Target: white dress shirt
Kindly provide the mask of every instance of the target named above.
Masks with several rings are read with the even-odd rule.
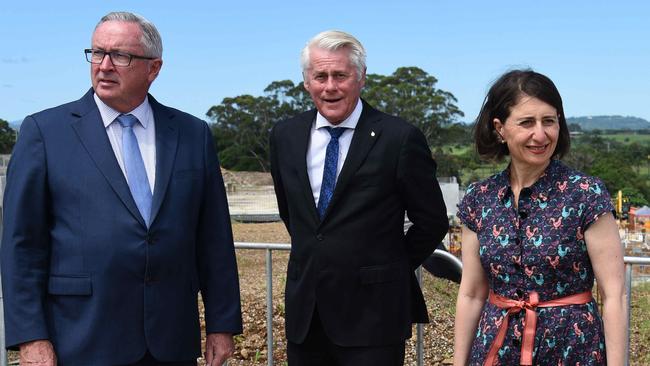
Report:
[[[155,182],[155,177],[156,169],[155,124],[152,109],[146,96],[144,102],[134,109],[135,110],[123,114],[132,114],[138,119],[139,123],[136,123],[133,128],[144,163],[151,191],[153,193]],[[110,142],[114,153],[121,169],[128,182],[128,178],[126,173],[122,151],[122,127],[116,119],[121,113],[108,106],[94,93],[94,98],[98,108]]]
[[[323,116],[318,111],[315,122],[312,125],[309,145],[306,158],[308,175],[315,203],[318,204],[324,168],[327,146],[331,138],[330,133],[324,127],[329,127],[338,128],[345,127],[346,129],[339,138],[339,154],[336,177],[337,181],[348,153],[354,132],[362,112],[362,101],[359,99],[353,112],[342,122],[336,126],[332,124]]]

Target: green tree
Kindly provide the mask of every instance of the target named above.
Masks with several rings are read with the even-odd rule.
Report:
[[[572,132],[581,132],[582,130],[581,126],[579,124],[575,123],[569,123],[568,126],[569,131]]]
[[[287,109],[283,111],[289,114],[293,113],[306,111],[315,107],[309,94],[303,86],[302,82],[295,84],[289,80],[284,80],[282,81],[275,81],[270,84],[264,90],[267,96],[273,99]]]
[[[270,125],[268,119],[269,111],[264,98],[256,97],[249,95],[243,95],[232,98],[224,98],[222,104],[212,107],[206,115],[217,122],[211,127],[217,143],[222,165],[229,168],[239,170],[265,170],[266,166],[264,156],[266,149],[266,143],[257,137],[269,129]]]
[[[258,97],[247,95],[224,98],[221,103],[210,108],[206,114],[213,123],[212,131],[215,138],[222,165],[227,169],[240,170],[269,171],[269,149],[268,142],[270,130],[275,123],[313,108],[313,102],[301,83],[296,84],[289,80],[271,82],[264,91],[264,95]],[[412,67],[398,69],[390,76],[369,74],[362,95],[370,104],[387,113],[397,115],[418,126],[425,134],[430,144],[435,145],[441,140],[440,133],[446,133],[458,140],[462,139],[462,126],[450,126],[449,132],[440,128],[449,125],[458,116],[463,115],[456,105],[456,99],[452,94],[435,88],[436,79],[420,69]]]
[[[583,170],[586,173],[601,178],[605,184],[611,195],[620,190],[628,190],[631,192],[637,192],[647,200],[650,196],[650,187],[645,180],[639,176],[629,163],[624,160],[620,155],[615,152],[605,153],[601,153],[595,152],[594,160],[592,165]]]
[[[433,153],[437,166],[436,175],[439,177],[456,177],[460,184],[461,174],[460,169],[462,165],[460,163],[460,158],[451,154],[446,154],[440,146],[433,151]]]
[[[8,122],[4,119],[0,119],[0,154],[10,154],[12,150],[15,143],[17,132],[11,128]]]
[[[643,194],[637,189],[632,187],[626,187],[622,189],[622,196],[628,201],[631,206],[638,207],[649,205],[649,200],[645,198]],[[612,194],[613,196],[613,191]]]
[[[430,145],[436,146],[441,142],[439,129],[465,114],[456,105],[457,100],[452,93],[436,88],[437,78],[416,67],[400,67],[393,74],[386,76],[375,74],[368,74],[363,96],[369,103],[383,112],[401,117],[421,129]]]
[[[573,145],[568,155],[564,157],[563,161],[568,165],[580,171],[586,172],[594,163],[597,150],[585,144],[582,145],[574,146]]]
[[[591,133],[586,133],[579,138],[573,140],[570,153],[563,159],[566,164],[587,174],[599,177],[603,180],[610,194],[614,195],[618,190],[622,190],[625,196],[631,197],[637,204],[650,201],[650,184],[647,179],[640,174],[646,170],[640,168],[644,162],[643,158],[650,152],[650,147],[635,143],[627,145],[611,139],[606,139],[602,135]]]
[[[232,98],[224,98],[221,104],[211,107],[206,114],[213,122],[212,131],[215,138],[222,165],[229,170],[269,171],[269,134],[272,127],[276,122],[290,117],[304,110],[311,108],[311,103],[301,85],[295,85],[289,80],[272,82],[265,90],[265,95],[258,97],[243,95]]]
[[[439,130],[439,140],[443,142],[447,145],[451,145],[455,144],[459,146],[464,146],[471,145],[473,142],[472,126],[459,123],[452,123]]]
[[[650,157],[650,146],[644,146],[647,144],[641,144],[637,142],[632,142],[632,143],[623,145],[617,148],[617,152],[621,157],[623,159],[636,168],[637,173],[642,172],[650,173],[648,169],[648,164],[650,164],[649,155]]]

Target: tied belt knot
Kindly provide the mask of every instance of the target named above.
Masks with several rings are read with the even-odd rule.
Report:
[[[502,347],[506,334],[510,315],[525,311],[524,328],[522,335],[520,365],[532,365],[533,353],[537,319],[536,307],[551,307],[586,304],[592,300],[592,293],[588,291],[560,298],[542,302],[539,302],[539,296],[537,292],[533,291],[529,293],[528,301],[510,299],[496,294],[491,290],[488,298],[488,302],[502,309],[506,309],[507,311],[499,327],[498,332],[490,348],[483,366],[492,366],[496,362],[499,349]]]

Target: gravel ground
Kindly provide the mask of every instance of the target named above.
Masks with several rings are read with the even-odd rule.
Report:
[[[266,344],[266,319],[265,252],[258,250],[238,250],[237,254],[240,280],[244,326],[244,334],[236,337],[236,356],[229,361],[229,365],[266,365],[268,356]],[[425,365],[436,365],[451,364],[453,345],[453,318],[456,294],[458,286],[452,282],[435,278],[425,273],[423,287],[429,310],[431,323],[424,326],[424,355]],[[286,360],[286,345],[284,337],[284,309],[283,302],[286,266],[288,259],[288,252],[273,251],[273,300],[274,310],[273,321],[274,329],[273,334],[274,344],[273,361],[274,365],[284,365]],[[236,242],[256,242],[289,243],[289,238],[282,223],[250,224],[232,223]],[[415,365],[415,336],[407,345],[406,365]]]
[[[237,337],[236,352],[235,357],[229,361],[229,365],[266,365],[267,359],[265,322],[266,318],[265,297],[265,259],[263,251],[251,251],[237,250],[244,322],[244,334]],[[437,278],[425,273],[423,277],[423,289],[429,312],[431,323],[424,326],[424,365],[448,365],[452,363],[453,351],[453,323],[458,285],[449,281]],[[645,365],[650,351],[650,339],[646,339],[650,320],[650,286],[634,289],[632,298],[631,347],[631,365]],[[285,273],[288,256],[288,252],[273,252],[273,299],[274,309],[273,324],[274,350],[273,355],[274,365],[285,365],[286,357],[286,346],[284,338],[284,313],[283,302]],[[289,243],[289,237],[281,223],[253,224],[232,223],[236,242],[266,242]],[[407,344],[406,365],[415,365],[415,327],[414,336]]]

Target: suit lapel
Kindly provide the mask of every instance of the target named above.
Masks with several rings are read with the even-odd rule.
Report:
[[[297,145],[294,155],[297,160],[296,167],[302,190],[305,196],[305,201],[309,207],[308,209],[312,216],[314,222],[319,222],[320,220],[314,200],[313,194],[307,168],[307,151],[308,151],[311,134],[311,128],[316,116],[316,112],[315,110],[310,113],[306,113],[304,118],[299,125],[296,132],[297,138]]]
[[[368,104],[363,101],[363,110],[354,132],[350,147],[340,174],[337,180],[334,192],[323,218],[324,221],[345,190],[347,185],[365,159],[376,141],[378,140],[381,133],[381,124],[377,123],[380,119],[380,114]]]
[[[178,145],[178,131],[173,121],[174,116],[172,111],[159,103],[149,94],[149,99],[154,115],[156,130],[156,178],[152,201],[151,218],[151,223],[153,223],[160,209],[170,181],[172,173]]]
[[[106,179],[111,187],[133,216],[137,218],[140,223],[144,225],[144,221],[133,199],[126,180],[120,168],[112,148],[102,121],[101,116],[93,98],[94,91],[92,89],[81,98],[72,108],[72,114],[79,118],[71,124],[82,144],[100,171]]]

